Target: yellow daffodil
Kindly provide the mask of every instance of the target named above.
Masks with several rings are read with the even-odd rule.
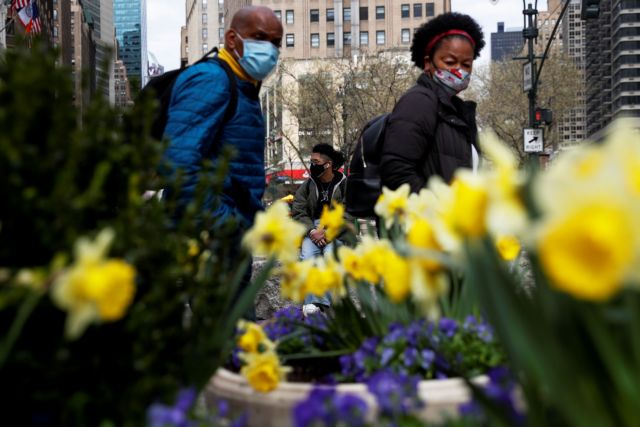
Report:
[[[630,218],[624,206],[604,203],[580,206],[562,217],[544,224],[537,246],[540,259],[546,273],[551,280],[553,286],[578,298],[595,301],[603,301],[616,294],[621,287],[626,274],[632,265],[634,255],[633,222],[638,218]]]
[[[193,239],[189,239],[187,243],[188,247],[187,255],[191,258],[192,258],[196,257],[199,253],[200,250],[199,247],[197,240]]]
[[[434,319],[439,317],[439,298],[447,293],[449,288],[449,277],[447,272],[442,270],[438,271],[434,271],[424,268],[422,263],[414,261],[410,261],[411,277],[411,283],[410,281],[412,299],[421,309],[423,314],[429,318]]]
[[[500,142],[494,133],[482,133],[480,140],[481,146],[484,154],[489,161],[489,167],[483,167],[480,172],[484,180],[490,199],[486,215],[487,226],[492,233],[499,235],[509,235],[518,234],[527,228],[527,222],[528,215],[522,199],[523,186],[527,176],[518,167],[518,160],[510,148]]]
[[[321,214],[319,226],[325,230],[325,236],[328,241],[332,241],[341,233],[344,223],[344,206],[339,203],[334,203],[331,210],[325,205]]]
[[[411,287],[411,275],[410,266],[406,259],[397,254],[393,249],[389,248],[377,267],[382,278],[385,292],[391,300],[397,303],[404,301],[409,296]]]
[[[243,245],[255,255],[264,256],[271,256],[275,257],[283,262],[289,262],[297,259],[299,247],[305,232],[305,227],[289,217],[289,211],[286,203],[279,201],[271,205],[265,212],[261,212],[256,215],[255,224],[245,235],[243,239]]]
[[[432,190],[425,188],[418,193],[413,193],[409,195],[408,202],[408,212],[406,218],[406,229],[410,229],[414,222],[433,217],[437,203],[437,199]]]
[[[394,191],[392,191],[385,187],[376,204],[374,209],[376,214],[385,220],[385,226],[390,229],[396,221],[404,222],[408,211],[408,200],[410,191],[410,187],[408,184],[404,184]]]
[[[308,292],[307,287],[307,278],[311,271],[314,265],[312,259],[308,259],[303,261],[287,263],[281,267],[279,271],[281,279],[280,288],[280,292],[282,296],[296,303],[301,303],[304,299]]]
[[[122,318],[133,299],[135,291],[135,271],[132,266],[122,260],[114,259],[104,259],[114,236],[113,230],[107,229],[100,232],[93,242],[85,238],[78,239],[75,250],[75,263],[66,270],[61,273],[54,283],[52,289],[52,298],[55,304],[62,309],[67,311],[66,334],[68,338],[73,339],[79,337],[90,324],[97,321],[114,321]]]
[[[366,269],[366,264],[362,256],[358,251],[346,246],[341,246],[338,250],[338,254],[343,270],[354,279],[360,281],[370,279],[371,283],[377,282],[376,277],[372,277],[368,274],[371,271]]]
[[[255,323],[242,320],[238,321],[238,329],[244,333],[238,338],[237,344],[240,349],[248,353],[255,353],[262,349],[271,350],[276,346],[267,336],[261,326]]]
[[[342,276],[339,271],[332,268],[328,268],[326,264],[320,257],[315,260],[316,264],[308,273],[307,278],[306,289],[308,293],[321,296],[328,292],[333,292],[342,286]]]
[[[278,384],[285,379],[285,376],[289,369],[280,365],[280,362],[276,353],[271,351],[261,353],[251,353],[241,354],[241,359],[247,364],[241,368],[241,373],[247,380],[253,389],[259,392],[266,393],[271,391],[277,388]]]
[[[512,261],[516,259],[520,252],[521,248],[520,242],[513,236],[500,236],[495,240],[496,247],[501,258],[507,261]]]
[[[488,195],[487,188],[471,175],[465,174],[459,174],[452,184],[453,198],[453,204],[450,212],[453,228],[462,235],[468,237],[478,237],[486,233],[485,219],[485,215],[488,204]]]
[[[407,242],[415,248],[441,252],[442,248],[437,239],[431,223],[425,219],[417,219],[412,225],[407,234]],[[435,259],[422,256],[420,262],[424,268],[430,271],[436,271],[441,269],[442,267],[441,263]]]

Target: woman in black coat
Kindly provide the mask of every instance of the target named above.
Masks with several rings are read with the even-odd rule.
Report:
[[[470,16],[457,13],[445,13],[422,25],[415,34],[411,48],[412,62],[423,71],[416,84],[403,95],[394,108],[386,128],[380,167],[382,185],[394,189],[405,183],[409,184],[413,193],[421,190],[432,175],[440,175],[447,183],[451,180],[456,169],[462,167],[473,168],[478,162],[477,131],[475,119],[475,103],[463,101],[456,95],[468,86],[473,64],[485,44],[481,28]]]

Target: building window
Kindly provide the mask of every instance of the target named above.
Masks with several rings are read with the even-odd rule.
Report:
[[[364,6],[359,8],[360,19],[361,21],[365,21],[368,20],[368,7]]]
[[[208,25],[208,17],[207,13],[203,13],[202,16],[202,24],[206,25],[207,23]]]
[[[344,22],[350,22],[351,20],[351,8],[344,8],[343,11],[343,18]]]
[[[286,24],[293,24],[294,22],[294,11],[292,10],[286,10]]]
[[[310,12],[310,22],[319,22],[319,10],[317,9],[311,9]]]
[[[332,47],[335,46],[335,33],[331,32],[332,33],[327,33],[327,45],[328,47]]]
[[[335,20],[334,9],[332,8],[328,8],[326,11],[326,18],[327,22],[332,22]]]
[[[385,7],[383,6],[376,6],[376,19],[379,20],[384,20],[385,18]]]
[[[422,4],[420,3],[414,3],[413,6],[414,17],[422,17]]]
[[[218,16],[218,23],[221,25],[225,24],[224,23],[224,17],[223,13],[219,13]]]
[[[274,10],[274,13],[277,18],[281,21],[282,19],[281,14],[281,10]]]
[[[295,43],[295,38],[293,33],[287,33],[286,36],[286,47],[294,47]]]
[[[369,42],[369,36],[368,31],[361,31],[360,34],[360,45],[363,46],[368,46]]]
[[[379,45],[384,45],[385,43],[385,31],[383,30],[379,31],[376,31],[376,44]]]
[[[202,6],[205,7],[206,7],[208,2],[206,1],[208,0],[202,0]]]
[[[352,41],[351,37],[351,33],[349,32],[344,32],[343,40],[344,46],[351,45],[351,41]]]
[[[404,44],[408,44],[410,41],[410,29],[402,29],[401,32],[401,42]]]
[[[203,28],[202,31],[202,36],[203,40],[209,39],[208,38],[208,30],[207,28]]]
[[[435,3],[426,3],[425,6],[425,16],[428,17],[432,17],[435,15],[434,4]]]
[[[206,43],[205,42],[202,46],[202,51],[203,53],[207,53],[209,49],[208,48],[208,44]]]
[[[409,18],[410,16],[410,4],[402,4],[401,7],[401,18]]]
[[[320,47],[320,40],[319,33],[312,33],[311,36],[311,46],[312,48],[316,48]]]
[[[56,20],[57,20],[57,11],[55,8],[53,11],[53,19]]]
[[[220,41],[223,42],[224,40],[224,28],[220,27],[218,31],[219,31],[219,32],[218,36]]]

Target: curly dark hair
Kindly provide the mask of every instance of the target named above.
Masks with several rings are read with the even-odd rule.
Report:
[[[485,45],[484,36],[481,27],[474,19],[467,15],[455,12],[451,12],[442,14],[420,26],[414,35],[411,48],[411,58],[415,65],[422,69],[424,66],[424,57],[428,55],[431,56],[432,52],[439,48],[443,40],[452,37],[465,37],[454,35],[445,37],[436,43],[431,52],[425,52],[426,47],[433,38],[449,30],[455,29],[464,31],[469,34],[475,42],[474,55],[474,59],[478,57],[482,49]]]
[[[344,163],[344,156],[341,152],[334,149],[330,144],[324,143],[320,143],[315,145],[312,149],[312,153],[317,153],[321,154],[330,158],[333,164],[333,169],[338,170]]]

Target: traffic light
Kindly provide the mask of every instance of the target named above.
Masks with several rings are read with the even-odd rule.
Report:
[[[547,125],[551,125],[553,119],[553,115],[551,110],[542,108],[536,108],[535,112],[534,121],[534,126],[541,126],[542,124]]]

